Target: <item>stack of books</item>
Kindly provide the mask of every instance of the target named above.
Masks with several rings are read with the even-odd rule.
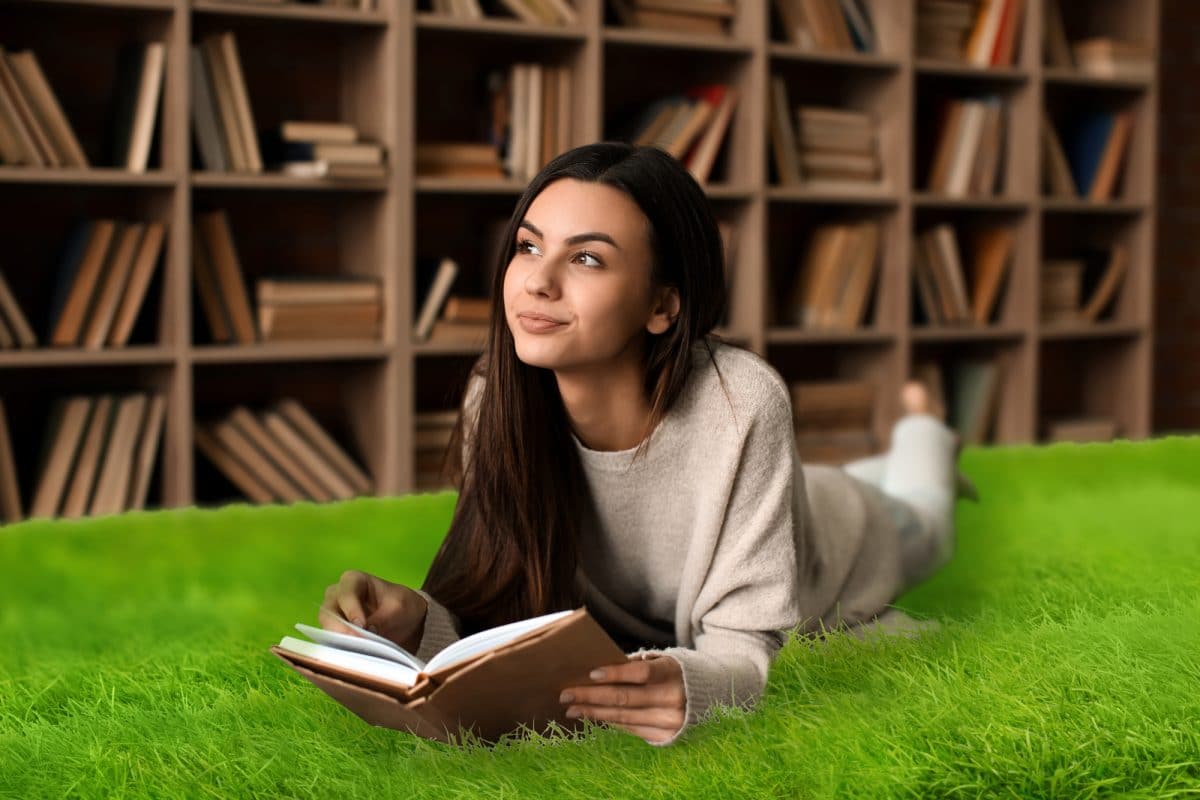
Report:
[[[1110,37],[1093,37],[1072,43],[1071,47],[1074,63],[1080,72],[1104,78],[1150,80],[1154,74],[1154,54],[1151,48],[1142,43],[1118,40]]]
[[[21,494],[19,482],[7,420],[7,413],[1,397],[0,399],[0,523],[8,523],[20,521],[23,517]]]
[[[1077,258],[1053,259],[1044,261],[1041,278],[1041,317],[1044,322],[1097,322],[1112,304],[1123,280],[1129,262],[1129,252],[1125,246],[1118,244],[1106,250],[1092,250]]]
[[[826,224],[817,227],[811,236],[791,290],[789,303],[781,316],[789,323],[808,329],[851,330],[863,324],[878,271],[881,228],[877,221],[868,220],[859,222]]]
[[[990,195],[996,190],[1005,139],[1005,108],[999,97],[991,96],[979,99],[951,99],[942,106],[936,147],[926,184],[926,190],[951,196]]]
[[[918,0],[917,13],[917,50],[919,57],[942,60],[961,61],[980,67],[1005,67],[1013,64],[1019,41],[1024,18],[1025,0]]]
[[[133,393],[70,397],[56,401],[51,410],[39,479],[28,515],[35,518],[97,516],[144,508],[164,420],[165,400],[161,394]]]
[[[954,227],[942,222],[922,232],[914,238],[912,264],[921,308],[928,324],[963,324],[986,325],[992,318],[1003,285],[1010,268],[1014,246],[1014,231],[1007,227],[990,227],[977,229],[969,242],[969,285]]]
[[[32,348],[37,346],[37,336],[20,307],[2,272],[0,272],[0,349]]]
[[[871,455],[878,451],[878,443],[872,431],[876,388],[873,382],[865,380],[792,381],[789,386],[793,410],[797,449],[802,462],[841,464],[853,459]]]
[[[438,411],[418,412],[416,418],[415,446],[416,470],[415,483],[418,491],[431,491],[450,487],[451,483],[446,472],[449,445],[459,414],[458,409],[446,409]]]
[[[1121,174],[1133,128],[1133,112],[1094,111],[1078,113],[1064,123],[1062,139],[1048,116],[1043,115],[1041,133],[1044,156],[1042,160],[1042,181],[1044,189],[1052,196],[1083,197],[1095,201],[1107,201],[1114,196]]]
[[[0,48],[0,163],[12,165],[88,168],[88,160],[70,124],[33,51],[9,53]]]
[[[194,220],[192,242],[192,273],[200,303],[214,343],[221,344],[227,343],[250,344],[257,341],[257,332],[243,274],[226,212],[218,210],[198,214]]]
[[[659,98],[645,107],[636,115],[625,138],[635,144],[658,147],[681,161],[699,183],[707,183],[739,98],[737,87],[724,84],[705,84],[691,87],[683,92]]]
[[[876,36],[867,2],[863,0],[775,0],[775,5],[786,40],[806,50],[854,51],[868,53],[876,51]]]
[[[735,0],[611,0],[611,4],[620,25],[635,28],[667,30],[693,34],[728,35],[730,22],[736,13]]]
[[[1116,421],[1110,418],[1096,417],[1082,417],[1061,419],[1050,422],[1047,426],[1047,438],[1053,442],[1103,442],[1115,439],[1119,431],[1119,427]]]
[[[376,142],[361,140],[358,130],[351,123],[284,121],[272,136],[269,161],[285,174],[303,178],[364,179],[385,177],[387,172],[385,147]]]
[[[772,75],[769,102],[769,125],[772,153],[777,179],[780,185],[797,185],[803,182],[874,183],[882,178],[882,170],[878,147],[877,125],[873,114],[865,111],[817,106],[801,106],[791,109],[784,78]]]
[[[306,277],[292,276],[277,276],[259,279],[256,284],[258,329],[262,341],[326,340],[331,339],[379,339],[382,316],[382,289],[378,279],[348,276]]]
[[[206,35],[199,45],[192,45],[190,75],[192,99],[192,120],[202,164],[207,171],[261,173],[264,169],[258,137],[235,37],[231,31]]]
[[[417,342],[430,342],[462,345],[468,347],[481,347],[485,344],[488,333],[491,313],[491,300],[487,298],[456,295],[451,295],[451,289],[459,273],[459,266],[453,258],[443,258],[439,262],[431,283],[426,291],[414,324],[413,339]]]
[[[502,179],[506,177],[505,167],[501,160],[501,152],[490,142],[464,142],[429,142],[416,144],[416,172],[418,177],[481,178]]]
[[[243,406],[237,407],[220,419],[195,426],[195,445],[247,498],[260,503],[310,501],[321,502],[373,493],[373,483],[368,475],[296,399],[286,398],[255,414]]]
[[[123,346],[128,342],[164,247],[166,228],[165,223],[121,222],[109,219],[79,221],[67,237],[52,301],[48,339],[50,345],[58,347],[81,347],[92,349]]]
[[[499,6],[513,16],[526,23],[548,25],[575,25],[578,21],[578,13],[572,4],[573,0],[499,0]],[[478,0],[434,0],[434,10],[443,13],[451,13],[457,16],[479,19],[483,16]]]

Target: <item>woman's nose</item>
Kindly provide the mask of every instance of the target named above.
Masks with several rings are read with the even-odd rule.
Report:
[[[558,292],[558,266],[555,260],[548,258],[541,258],[530,271],[525,282],[525,288],[530,294],[548,295],[552,296]]]

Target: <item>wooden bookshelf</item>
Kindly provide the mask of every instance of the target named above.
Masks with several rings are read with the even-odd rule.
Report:
[[[415,414],[456,405],[477,350],[465,345],[412,341],[419,262],[451,255],[462,268],[455,290],[484,291],[490,246],[478,233],[508,216],[523,186],[521,181],[416,177],[414,163],[417,142],[481,139],[482,113],[470,100],[487,70],[532,61],[571,68],[571,146],[611,137],[632,108],[664,93],[707,81],[733,84],[741,96],[706,188],[718,217],[738,225],[730,311],[723,332],[767,358],[790,381],[869,377],[879,385],[873,432],[885,443],[901,382],[920,361],[1003,356],[1006,365],[994,438],[1000,444],[1042,441],[1054,419],[1099,415],[1115,419],[1123,438],[1150,435],[1158,80],[1097,78],[1043,63],[1046,0],[1029,0],[1013,66],[990,69],[916,56],[917,0],[868,0],[880,46],[872,54],[804,50],[783,40],[771,0],[741,0],[728,37],[623,29],[602,0],[576,0],[578,26],[532,26],[505,17],[471,21],[434,14],[425,0],[381,0],[377,12],[294,4],[268,6],[224,0],[12,0],[0,6],[0,47],[35,50],[86,151],[101,152],[106,131],[104,98],[114,85],[112,53],[129,41],[165,41],[167,63],[156,145],[144,175],[102,165],[84,170],[0,166],[6,276],[42,336],[62,232],[78,216],[162,221],[170,225],[158,276],[130,346],[119,350],[0,351],[0,395],[6,403],[26,506],[35,475],[47,400],[62,394],[122,390],[161,390],[167,398],[166,422],[149,505],[217,504],[239,496],[192,445],[198,419],[287,396],[297,397],[371,475],[380,494],[411,492],[416,485]],[[192,215],[209,207],[228,210],[247,280],[279,268],[378,277],[386,293],[380,341],[211,345],[192,294]],[[206,33],[236,32],[258,130],[268,130],[284,119],[345,120],[387,148],[387,178],[338,183],[270,174],[212,173],[195,168],[187,48]],[[983,327],[915,325],[911,238],[921,227],[943,221],[959,225],[1006,223],[1016,230],[1013,258],[993,322]],[[797,270],[804,234],[821,221],[872,219],[881,225],[880,269],[864,327],[850,331],[812,331],[780,325],[772,304]],[[864,186],[822,182],[782,187],[773,179],[767,97],[773,75],[785,78],[791,104],[822,103],[872,111],[878,120],[882,181]],[[1039,115],[1076,106],[1133,111],[1135,123],[1117,193],[1104,203],[1042,194]],[[946,197],[924,187],[937,98],[973,92],[1000,96],[1009,115],[997,191],[987,196]],[[1110,317],[1094,324],[1053,325],[1039,321],[1039,265],[1076,242],[1127,247],[1131,258]],[[1069,36],[1130,35],[1157,49],[1160,0],[1062,1]]]

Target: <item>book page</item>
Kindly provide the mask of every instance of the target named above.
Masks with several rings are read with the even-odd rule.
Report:
[[[381,636],[342,619],[341,623],[355,630],[358,635],[347,634],[298,623],[294,627],[317,643],[331,647],[384,659],[404,665],[418,672],[425,668],[425,663],[395,643]]]
[[[413,686],[417,680],[419,671],[393,661],[298,639],[285,635],[278,645],[281,649],[325,663],[345,670],[407,687]]]
[[[571,609],[518,621],[479,632],[453,643],[435,655],[425,664],[424,672],[431,673],[460,662],[499,646],[552,623],[572,613]]]

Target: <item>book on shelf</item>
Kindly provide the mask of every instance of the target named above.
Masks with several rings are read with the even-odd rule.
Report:
[[[1074,184],[1081,196],[1093,201],[1104,201],[1112,199],[1119,181],[1133,127],[1133,112],[1085,111],[1066,122],[1063,133],[1065,152]]]
[[[418,173],[423,174],[445,174],[458,168],[487,177],[486,171],[499,167],[500,174],[522,181],[528,181],[550,160],[570,147],[572,132],[572,69],[565,65],[519,62],[486,73],[485,80],[488,102],[487,138],[493,152],[478,147],[426,146],[418,145]]]
[[[737,15],[734,0],[611,0],[610,4],[614,12],[619,25],[632,28],[673,31],[694,34],[725,36],[729,34],[731,20]]]
[[[387,177],[387,155],[382,143],[361,139],[358,129],[346,123],[286,121],[263,142],[264,158],[269,165],[287,175],[304,178],[339,178],[370,179]]]
[[[465,142],[425,142],[416,144],[416,171],[419,177],[503,178],[507,175],[500,153],[493,144],[482,142]]]
[[[789,384],[793,412],[797,451],[802,461],[838,464],[878,452],[877,441],[872,429],[876,394],[876,387],[873,381],[854,379],[833,379],[812,381],[794,381]]]
[[[4,273],[0,269],[0,332],[0,336],[5,337],[6,344],[0,345],[0,349],[9,348],[32,348],[37,346],[37,337],[35,332],[21,308],[11,288],[4,277]]]
[[[964,444],[983,444],[990,441],[998,410],[998,402],[1002,376],[1002,364],[999,358],[987,359],[964,359],[953,361],[947,366],[949,390],[948,422],[961,434]]]
[[[573,0],[498,0],[496,6],[522,22],[538,25],[575,25],[578,21],[578,13],[573,5]],[[435,0],[434,10],[439,13],[446,13],[463,18],[478,19],[485,16],[477,0]]]
[[[873,219],[852,222],[823,224],[815,228],[808,240],[800,266],[793,280],[783,317],[789,323],[807,329],[848,330],[860,327],[864,321],[878,273],[881,231],[879,222]]]
[[[0,398],[0,522],[15,522],[23,519],[21,492],[7,419],[7,414],[2,398]]]
[[[446,472],[448,449],[459,415],[459,409],[451,408],[442,410],[418,412],[415,418],[414,448],[416,469],[415,480],[416,488],[422,491],[435,490],[452,487],[451,481]]]
[[[1053,442],[1074,442],[1078,443],[1111,441],[1117,437],[1119,427],[1114,419],[1101,417],[1080,417],[1054,420],[1047,424],[1048,439]]]
[[[166,69],[166,45],[161,42],[131,44],[121,48],[118,60],[117,75],[114,87],[113,114],[110,124],[111,137],[109,149],[109,160],[114,166],[143,174],[148,167],[152,144],[155,138]]]
[[[1082,73],[1099,77],[1118,79],[1151,80],[1154,75],[1155,63],[1153,50],[1145,44],[1106,37],[1092,37],[1070,43],[1075,67]]]
[[[431,333],[452,286],[459,272],[459,266],[453,258],[442,258],[439,262],[431,284],[425,295],[415,321],[413,331],[413,340],[419,342],[426,341]]]
[[[968,270],[963,267],[963,253],[955,229],[949,223],[939,223],[917,234],[914,242],[912,262],[918,301],[928,324],[988,324],[994,315],[1001,290],[1010,271],[1016,234],[1011,227],[993,226],[978,228],[972,232],[967,243]]]
[[[258,413],[239,405],[219,419],[197,425],[194,438],[197,449],[244,494],[254,502],[295,502],[306,500],[317,502],[347,498],[373,492],[373,483],[367,474],[298,401],[287,398]]]
[[[0,124],[7,132],[8,144],[0,152],[5,163],[80,168],[89,168],[89,163],[72,127],[33,50],[9,52],[0,47],[0,95],[6,95],[0,102]]]
[[[165,399],[160,393],[130,393],[121,395],[74,396],[55,401],[43,449],[39,479],[30,509],[30,517],[74,517],[106,515],[144,507],[165,417]]]
[[[433,13],[464,19],[481,19],[485,17],[484,11],[480,4],[480,0],[432,0],[432,9]]]
[[[844,108],[801,105],[795,109],[795,133],[798,151],[799,172],[803,181],[878,182],[882,175],[875,116],[871,112]]]
[[[1071,170],[1071,166],[1060,138],[1049,116],[1043,110],[1040,122],[1040,137],[1042,149],[1042,169],[1041,180],[1043,192],[1054,197],[1077,197],[1079,193]]]
[[[781,75],[771,75],[768,121],[773,161],[777,185],[790,186],[798,185],[802,179],[799,164],[799,154],[795,133],[790,120],[791,110],[786,83]]]
[[[1129,250],[1123,245],[1117,244],[1105,250],[1090,249],[1079,257],[1047,260],[1043,265],[1041,284],[1041,317],[1045,322],[1097,322],[1112,305],[1128,268]]]
[[[60,265],[51,306],[49,340],[51,346],[70,347],[78,345],[93,294],[118,229],[118,221],[109,219],[79,222],[67,237],[67,244]]]
[[[242,270],[227,213],[222,210],[200,212],[195,216],[193,242],[194,270],[202,303],[216,342],[232,340],[238,344],[252,344],[258,339]],[[228,319],[228,329],[224,328],[223,317]]]
[[[870,12],[869,4],[861,0],[774,0],[773,4],[786,40],[790,43],[807,50],[840,51],[870,53],[876,50],[876,35]]]
[[[1062,9],[1059,0],[1045,0],[1045,28],[1043,42],[1043,56],[1046,66],[1061,68],[1070,68],[1074,66],[1073,56],[1066,32]]]
[[[558,700],[563,688],[585,684],[592,669],[626,661],[624,653],[584,607],[529,618],[480,631],[456,641],[424,662],[393,642],[343,620],[354,634],[345,634],[300,624],[295,627],[309,639],[284,636],[270,651],[329,696],[372,725],[387,727],[446,742],[467,730],[486,742],[523,728],[545,733],[552,725],[573,731],[582,723],[564,717],[567,706]]]
[[[492,303],[490,299],[485,297],[469,297],[458,295],[449,295],[442,310],[441,319],[449,321],[486,323],[490,321]]]
[[[264,167],[257,132],[234,32],[221,32],[207,35],[194,48],[191,59],[192,83],[196,89],[193,122],[201,158],[206,169],[215,171],[222,166],[232,172],[261,173]]]
[[[701,185],[707,182],[731,121],[732,115],[740,96],[736,86],[713,83],[692,86],[681,92],[658,98],[642,108],[634,118],[624,138],[637,145],[658,147],[682,162]]]
[[[999,97],[951,99],[942,108],[935,149],[926,183],[926,190],[951,196],[986,195],[995,192],[1004,147],[1005,129],[1005,109]]]
[[[378,279],[354,276],[294,277],[278,276],[260,279],[256,285],[258,329],[262,341],[332,339],[379,339],[382,320],[382,291]]]
[[[1016,58],[1023,26],[1026,6],[1025,0],[919,0],[917,6],[917,52],[919,57],[949,61],[961,61],[971,65],[986,68],[1011,66]]]
[[[490,328],[488,322],[466,321],[439,319],[433,325],[426,341],[437,344],[461,345],[465,347],[481,348],[485,345]]]

